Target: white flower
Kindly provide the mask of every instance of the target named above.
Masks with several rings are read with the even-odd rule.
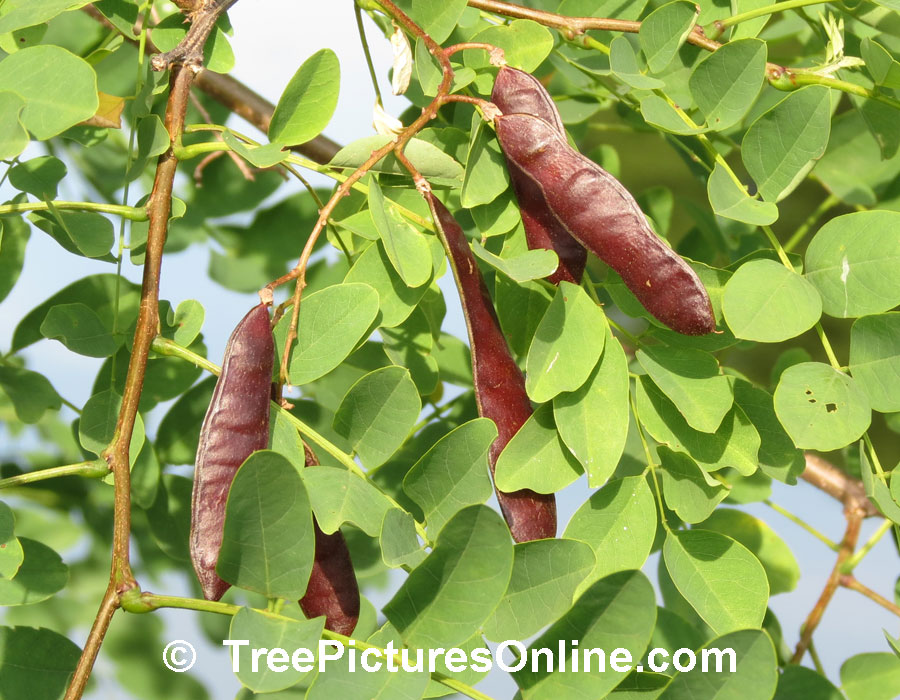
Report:
[[[382,135],[393,136],[398,135],[403,128],[403,125],[401,121],[386,112],[380,103],[376,100],[373,112],[373,125],[377,133]]]
[[[392,91],[394,95],[404,94],[409,85],[412,71],[413,57],[411,47],[407,37],[401,28],[394,24],[394,31],[390,39],[393,53]]]

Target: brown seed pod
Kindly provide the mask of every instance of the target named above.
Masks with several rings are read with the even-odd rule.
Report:
[[[234,330],[227,343],[221,373],[216,384],[210,405],[202,424],[197,452],[193,489],[190,540],[190,556],[206,600],[219,600],[230,586],[217,575],[215,569],[222,541],[226,502],[230,486],[239,467],[255,451],[267,448],[269,432],[269,411],[274,354],[274,347],[267,306],[261,303],[249,311]]]
[[[350,636],[355,628],[360,615],[360,597],[358,585],[347,545],[340,529],[329,535],[321,530],[313,515],[315,538],[315,553],[313,566],[305,595],[299,602],[304,613],[308,618],[326,616],[325,628],[343,635]],[[318,460],[310,448],[305,444],[306,466],[319,465]]]
[[[559,258],[559,264],[555,272],[546,279],[557,286],[562,279],[579,285],[585,268],[587,252],[569,233],[550,212],[539,187],[513,162],[507,157],[509,175],[519,206],[529,249],[545,249],[555,251]],[[540,82],[530,74],[504,65],[499,71],[492,90],[491,100],[504,114],[517,113],[530,114],[546,120],[565,139],[565,131],[558,111],[549,94]]]
[[[645,217],[632,196],[621,183],[595,163],[573,150],[552,125],[540,118],[523,114],[506,114],[495,119],[498,139],[507,157],[540,189],[550,211],[572,236],[616,271],[646,309],[669,328],[686,335],[702,335],[715,330],[715,321],[708,294],[694,271],[650,229]]]
[[[502,332],[489,294],[462,229],[447,209],[431,192],[424,193],[448,256],[459,292],[468,330],[471,350],[475,394],[479,415],[493,420],[498,430],[498,437],[489,450],[489,463],[492,475],[496,461],[503,449],[533,412],[525,388],[524,378],[512,356]],[[540,494],[524,488],[511,494],[496,490],[498,502],[515,542],[555,537],[557,524],[554,494]]]

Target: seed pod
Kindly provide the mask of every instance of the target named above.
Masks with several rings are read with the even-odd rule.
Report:
[[[579,285],[586,264],[587,252],[569,233],[550,212],[540,188],[513,162],[507,157],[509,175],[519,206],[529,249],[545,249],[555,251],[559,258],[559,264],[555,272],[546,279],[557,286],[562,279]],[[549,94],[540,82],[530,74],[504,65],[499,71],[492,90],[491,100],[504,114],[519,113],[530,114],[544,119],[565,139],[565,131],[558,111]]]
[[[493,476],[496,461],[505,446],[532,414],[532,408],[525,389],[524,378],[512,356],[502,331],[488,292],[462,229],[442,203],[429,190],[425,196],[451,263],[467,325],[471,350],[475,395],[480,416],[493,419],[499,434],[489,450],[489,466]],[[553,494],[539,494],[526,488],[512,493],[496,491],[502,513],[516,542],[556,537],[556,504]]]
[[[190,546],[191,559],[206,600],[219,600],[230,586],[216,575],[215,569],[222,541],[226,502],[230,486],[239,467],[254,451],[266,448],[268,442],[270,397],[274,356],[274,347],[267,306],[259,303],[240,321],[227,343],[221,372],[201,428],[196,460],[192,499]]]
[[[306,593],[299,603],[305,615],[311,617],[326,616],[325,628],[343,635],[350,636],[357,624],[360,611],[360,596],[358,586],[348,548],[340,529],[329,535],[321,530],[313,516],[315,539],[315,553],[313,566]],[[318,460],[310,448],[304,444],[306,459],[306,466],[319,465]]]
[[[505,153],[542,192],[550,211],[572,236],[616,271],[646,309],[669,328],[686,335],[700,335],[715,330],[715,322],[708,294],[694,271],[652,231],[634,199],[621,183],[595,163],[573,150],[550,123],[533,116],[522,114],[508,114],[495,118],[498,139]]]

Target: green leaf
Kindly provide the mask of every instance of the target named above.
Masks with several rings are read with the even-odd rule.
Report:
[[[563,443],[556,429],[551,404],[544,404],[537,409],[518,430],[497,458],[494,477],[498,489],[509,493],[524,489],[530,489],[539,493],[552,493],[563,488],[574,481],[582,472],[582,467]]]
[[[24,537],[18,538],[25,556],[15,577],[11,579],[0,579],[0,606],[13,606],[34,604],[51,597],[66,586],[69,576],[69,569],[56,552],[40,542]]]
[[[801,574],[800,569],[794,556],[787,544],[764,522],[745,512],[732,509],[723,508],[715,511],[708,519],[697,525],[698,528],[715,531],[728,536],[743,545],[757,557],[765,570],[769,583],[770,595],[794,590]]]
[[[553,49],[554,37],[548,29],[534,21],[526,19],[514,19],[509,24],[491,26],[472,36],[469,41],[491,44],[504,50],[504,56],[508,65],[530,73],[536,70]],[[489,66],[487,52],[479,49],[466,51],[464,55],[464,65],[474,68],[484,68]]]
[[[714,356],[697,349],[657,346],[646,346],[636,352],[636,359],[654,382],[675,405],[691,427],[702,432],[712,433],[716,431],[733,404],[733,395],[729,379],[719,372],[719,366]]]
[[[93,309],[108,327],[112,329],[114,316],[118,310],[118,328],[128,328],[137,316],[137,310],[140,299],[140,286],[122,279],[118,275],[107,274],[84,277],[61,290],[28,312],[16,327],[12,341],[12,351],[18,351],[43,338],[40,327],[51,308],[59,304],[69,304],[79,301]]]
[[[289,367],[291,383],[296,386],[304,385],[326,375],[345,360],[369,331],[378,314],[378,295],[373,288],[365,284],[344,283],[330,286],[304,297],[300,306],[297,328],[297,341],[292,351]],[[288,313],[275,328],[275,343],[279,362],[291,317]]]
[[[255,452],[240,466],[231,485],[226,506],[222,543],[215,571],[221,578],[235,586],[260,593],[270,598],[279,597],[296,600],[304,595],[312,566],[315,540],[309,499],[298,471],[287,458],[275,452],[265,450]]]
[[[811,241],[805,255],[806,275],[822,296],[824,312],[832,316],[846,318],[884,312],[900,304],[900,279],[895,273],[900,262],[900,221],[900,211],[862,211],[835,217],[822,226]]]
[[[370,214],[383,243],[385,251],[395,270],[408,287],[418,287],[427,283],[432,278],[432,264],[430,247],[423,234],[418,231],[405,219],[400,214],[393,205],[387,204],[376,179],[372,178],[369,183],[368,201]]]
[[[46,410],[58,410],[61,406],[61,398],[47,379],[41,374],[21,368],[12,366],[0,366],[0,388],[13,404],[18,419],[24,423],[37,423],[41,418]]]
[[[408,652],[412,671],[405,671],[395,659],[392,667],[394,671],[389,670],[386,654],[367,657],[370,670],[363,670],[358,649],[356,655],[356,663],[351,665],[351,650],[345,650],[338,660],[329,660],[318,674],[306,695],[302,693],[294,700],[333,700],[337,698],[346,700],[420,700],[429,682],[429,673],[415,670],[416,654]],[[384,627],[368,638],[367,643],[383,648],[391,641],[395,650],[403,646],[389,622]],[[338,655],[340,648],[337,642],[330,642],[333,646],[324,648],[329,655]],[[422,664],[427,670],[427,660]]]
[[[41,200],[53,200],[57,198],[59,182],[67,175],[67,168],[63,162],[53,156],[42,156],[21,162],[10,169],[8,175],[10,184],[18,190],[31,194]]]
[[[629,389],[627,359],[619,341],[612,336],[607,323],[605,333],[604,348],[600,360],[585,383],[577,391],[560,393],[553,400],[554,417],[560,437],[588,474],[588,485],[592,488],[602,486],[616,468],[624,450],[629,425]]]
[[[709,178],[707,188],[708,198],[716,215],[757,226],[764,226],[774,223],[778,218],[779,214],[777,206],[771,202],[763,202],[749,195],[744,187],[737,184],[721,164],[716,163],[713,171]]]
[[[17,282],[24,264],[25,252],[30,235],[30,228],[20,217],[0,219],[0,302],[6,298]],[[2,134],[2,124],[0,124],[0,134]],[[0,105],[2,105],[2,96],[0,96]]]
[[[30,214],[29,219],[39,228],[50,235],[65,249],[72,253],[90,258],[97,258],[112,262],[113,258],[109,254],[116,237],[112,222],[104,216],[95,212],[55,211],[51,213],[35,212]]]
[[[311,466],[300,470],[300,474],[305,485],[319,526],[325,534],[331,534],[339,529],[342,524],[349,522],[362,530],[371,537],[377,537],[380,533],[386,513],[394,506],[389,499],[368,481],[344,468],[325,466]]]
[[[541,284],[534,282],[515,283],[502,276],[495,276],[495,302],[502,329],[514,354],[525,356],[533,339],[535,331],[552,299],[552,294]]]
[[[507,189],[510,182],[505,159],[498,142],[477,111],[472,117],[472,128],[467,157],[465,173],[460,196],[460,203],[465,209],[490,203]]]
[[[830,136],[831,104],[829,87],[809,85],[789,94],[773,107],[756,119],[746,132],[742,141],[741,157],[749,173],[756,183],[761,197],[768,202],[781,201],[797,187],[824,153]]]
[[[16,30],[33,26],[47,21],[66,11],[77,9],[89,4],[89,0],[7,0],[3,6],[4,13],[0,20],[0,34],[5,34]]]
[[[414,569],[398,591],[383,609],[388,620],[397,628],[406,644],[426,648],[455,646],[467,640],[485,621],[501,600],[509,583],[513,560],[513,550],[507,526],[495,511],[483,505],[472,505],[458,512],[441,531],[434,548],[424,562]]]
[[[652,492],[642,475],[612,480],[594,493],[573,515],[564,533],[563,538],[584,541],[592,547],[596,556],[596,567],[580,586],[582,590],[595,581],[615,572],[630,569],[639,569],[649,556],[657,528],[657,511]]]
[[[557,269],[560,259],[554,251],[541,249],[527,251],[513,257],[505,258],[495,255],[483,247],[478,240],[472,240],[472,248],[475,255],[492,267],[516,282],[522,282],[547,277]]]
[[[650,125],[667,132],[679,134],[696,134],[704,132],[708,129],[689,124],[673,106],[663,98],[655,94],[650,94],[641,98],[640,109],[643,119]]]
[[[163,474],[156,495],[155,501],[147,511],[147,518],[153,540],[165,554],[179,562],[190,562],[190,556],[188,547],[191,524],[192,479],[172,474]]]
[[[0,501],[0,580],[14,578],[24,560],[24,551],[20,541],[14,536],[14,529],[15,519],[12,510],[4,503]]]
[[[606,319],[602,310],[579,286],[563,281],[559,285],[551,303],[537,327],[526,359],[526,389],[530,398],[539,403],[546,402],[562,392],[576,390],[584,384],[599,360],[606,338]]]
[[[686,454],[673,451],[664,446],[659,446],[658,452],[662,467],[660,471],[666,504],[685,522],[694,523],[702,521],[712,513],[718,503],[728,496],[729,491],[722,483],[709,476]]]
[[[767,51],[765,42],[755,39],[748,38],[729,42],[702,60],[692,71],[689,81],[690,91],[697,105],[706,117],[707,125],[719,131],[724,130],[740,121],[756,99],[764,79]]]
[[[565,663],[565,671],[548,672],[544,661],[539,662],[540,669],[533,669],[526,658],[523,669],[512,674],[524,700],[593,700],[603,697],[623,679],[623,673],[613,669],[609,659],[605,659],[604,670],[598,671],[600,661],[595,654],[587,660],[579,657],[579,671],[573,671],[574,656],[583,657],[583,649],[601,649],[610,654],[613,649],[626,649],[634,660],[639,659],[650,639],[656,619],[655,593],[649,581],[640,571],[625,571],[607,577],[595,583],[582,594],[571,609],[532,644],[529,651],[544,648],[554,650],[565,649],[564,659],[555,659],[555,664]],[[584,670],[589,660],[590,672]],[[580,645],[573,648],[573,639]]]
[[[79,423],[79,439],[81,446],[99,457],[111,442],[115,434],[117,420],[123,398],[113,390],[107,389],[90,397],[83,408]],[[130,464],[133,465],[145,441],[145,432],[142,417],[137,413],[130,442],[129,455]],[[105,478],[112,484],[112,474]]]
[[[414,138],[405,145],[404,154],[419,172],[431,182],[435,184],[446,184],[457,188],[462,184],[464,172],[463,166],[453,158],[429,142]],[[334,167],[354,170],[366,161],[375,150],[384,146],[393,140],[391,136],[374,135],[358,139],[343,147],[332,159],[329,164]],[[369,172],[407,175],[408,173],[392,154],[388,154],[371,168]]]
[[[853,443],[868,429],[871,418],[871,410],[867,396],[852,378],[822,363],[808,362],[794,365],[785,370],[782,374],[774,395],[774,406],[777,416],[797,448],[830,451]]]
[[[186,347],[190,346],[200,333],[205,317],[205,311],[200,302],[191,299],[180,302],[169,325],[174,327],[173,340],[180,345]]]
[[[70,127],[93,116],[98,109],[97,78],[95,72],[87,62],[61,47],[50,45],[41,45],[28,48],[7,56],[0,63],[0,93],[7,91],[15,93],[26,102],[19,118],[23,126],[38,140],[46,140],[61,133]]]
[[[379,537],[382,559],[389,568],[410,567],[414,568],[419,565],[428,554],[418,540],[414,517],[409,513],[398,508],[390,508],[385,514]]]
[[[746,477],[757,471],[760,436],[740,406],[735,406],[728,412],[715,433],[706,433],[695,430],[688,425],[676,407],[647,376],[642,376],[636,384],[636,403],[642,424],[653,438],[677,451],[687,452],[704,470],[713,471],[726,467],[733,467]]]
[[[866,70],[873,78],[876,84],[891,89],[900,89],[900,62],[894,59],[890,52],[870,37],[866,37],[860,43],[861,56],[865,62]]]
[[[439,379],[439,369],[437,360],[432,354],[434,347],[434,340],[430,323],[421,305],[399,326],[390,329],[382,328],[379,332],[382,337],[384,351],[393,364],[406,367],[409,371],[420,395],[425,396],[429,395],[436,389]]]
[[[723,299],[723,311],[729,327],[736,337],[761,342],[779,342],[798,336],[813,327],[820,317],[822,310],[822,300],[814,286],[806,279],[774,260],[756,259],[743,264],[726,283]]]
[[[0,675],[3,679],[4,700],[27,697],[31,700],[57,700],[62,697],[72,677],[82,651],[69,639],[50,629],[20,626],[16,627],[0,627]]]
[[[778,663],[773,643],[765,631],[746,629],[719,636],[705,644],[696,656],[708,659],[710,670],[705,673],[696,668],[689,672],[678,672],[660,696],[661,700],[771,700],[778,681]],[[814,697],[818,696],[800,695],[795,697]],[[703,650],[711,650],[708,655]]]
[[[270,141],[290,145],[305,143],[319,134],[329,122],[336,108],[340,84],[340,67],[337,55],[330,49],[325,48],[318,51],[308,58],[294,74],[281,96],[273,114],[268,131]]]
[[[145,170],[150,159],[160,155],[168,150],[171,142],[171,138],[162,121],[156,114],[150,114],[137,121],[137,151],[125,178],[133,180],[139,177]]]
[[[900,524],[900,486],[895,486],[893,478],[891,481],[892,487],[888,487],[879,475],[873,474],[872,467],[865,452],[864,443],[860,440],[859,449],[860,475],[863,483],[866,496],[874,503],[884,516],[896,524]]]
[[[852,656],[843,663],[840,672],[842,688],[849,700],[893,700],[900,692],[900,659],[890,652],[865,653]]]
[[[757,558],[741,544],[729,537],[712,531],[694,529],[688,531],[670,532],[666,537],[663,549],[665,565],[678,590],[710,627],[719,634],[760,626],[764,617],[769,594],[769,588],[764,569]]]
[[[293,658],[273,653],[275,649],[281,649],[290,654],[299,649],[316,650],[323,629],[324,618],[320,617],[309,620],[289,620],[243,606],[232,619],[228,634],[229,640],[248,640],[250,645],[234,646],[231,650],[233,664],[235,656],[240,669],[235,673],[242,685],[258,693],[269,693],[288,688],[315,674],[315,662],[310,658],[304,658],[298,655],[298,666],[308,665],[312,669],[308,671],[299,671],[291,664]],[[270,651],[254,663],[251,657],[251,649],[265,648]],[[253,671],[254,664],[258,667],[258,671]]]
[[[788,664],[784,668],[779,678],[777,688],[773,700],[794,700],[798,698],[815,698],[819,700],[845,700],[844,695],[825,677],[806,667]]]
[[[488,453],[491,445],[497,436],[497,428],[489,418],[479,418],[465,423],[446,434],[423,455],[407,473],[403,480],[403,490],[422,510],[430,537],[434,538],[458,511],[468,506],[485,502],[492,492],[488,469]]]
[[[698,11],[693,3],[682,0],[675,0],[656,9],[647,16],[641,24],[639,32],[640,46],[652,73],[658,73],[668,66],[686,40],[696,23]]]
[[[380,327],[395,327],[408,318],[427,290],[427,284],[412,289],[406,285],[394,269],[380,242],[376,242],[364,250],[345,277],[344,283],[362,283],[375,289],[378,295],[381,314]]]
[[[234,54],[223,29],[228,27],[227,16],[223,16],[217,22],[203,48],[203,64],[206,69],[219,73],[228,73],[233,69],[235,61]],[[162,20],[152,29],[152,40],[160,51],[170,51],[182,42],[187,33],[187,26],[181,13],[175,12]]]
[[[802,451],[797,449],[779,421],[774,410],[773,397],[766,391],[752,386],[749,382],[738,379],[734,383],[735,402],[744,411],[759,433],[761,440],[758,456],[760,469],[767,475],[789,484],[795,484],[797,477],[806,466]]]
[[[402,10],[436,42],[441,43],[447,39],[455,28],[466,8],[466,0],[398,0],[396,5]]]
[[[630,40],[624,34],[614,38],[610,44],[609,55],[610,69],[614,75],[629,86],[639,90],[650,90],[664,87],[665,83],[657,78],[646,75],[638,61],[638,57],[635,49]]]
[[[592,550],[586,543],[563,539],[548,539],[515,544],[512,574],[509,586],[502,600],[484,626],[484,635],[491,640],[526,639],[565,613],[571,605],[576,589],[595,567],[595,558]]]
[[[21,114],[26,104],[25,99],[9,90],[0,90],[0,159],[9,160],[14,158],[21,154],[30,141],[29,136],[21,121]]]
[[[241,141],[227,130],[223,135],[223,141],[236,153],[257,168],[270,168],[284,161],[290,154],[281,143],[271,143],[258,146],[252,146]]]
[[[417,389],[407,369],[395,366],[390,366],[370,372],[354,384],[344,397],[335,415],[333,425],[337,433],[348,440],[366,467],[373,468],[381,465],[400,447],[414,426],[421,409],[421,403]]]
[[[873,409],[882,412],[891,412],[900,411],[900,312],[882,314],[862,317],[856,320],[851,328],[849,369],[857,385],[867,396]]]
[[[163,418],[157,432],[156,447],[159,459],[167,464],[194,464],[201,425],[210,402],[216,381],[216,377],[208,377],[192,387],[178,398]]]
[[[112,336],[99,317],[90,307],[79,302],[72,304],[60,304],[50,309],[41,325],[41,334],[50,339],[57,339],[68,349],[79,354],[91,357],[108,357],[116,352],[117,346]]]

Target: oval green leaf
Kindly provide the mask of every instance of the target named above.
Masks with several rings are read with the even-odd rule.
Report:
[[[854,322],[850,335],[850,354],[849,369],[857,385],[867,396],[873,409],[882,412],[893,412],[900,411],[900,312],[882,314],[862,317]]]
[[[290,145],[305,143],[319,134],[329,122],[336,108],[340,85],[340,66],[337,56],[331,49],[325,48],[316,52],[305,61],[291,79],[281,96],[272,116],[268,131],[270,141]]]

